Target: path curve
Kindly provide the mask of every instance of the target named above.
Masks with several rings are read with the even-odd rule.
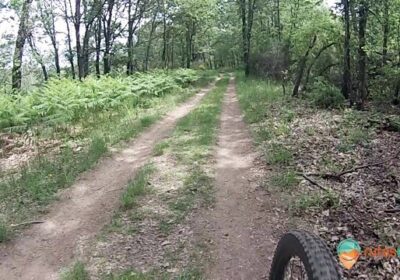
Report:
[[[198,93],[139,136],[136,140],[129,144],[127,148],[110,157],[104,159],[92,170],[83,174],[72,187],[62,192],[59,201],[52,206],[49,214],[44,217],[45,223],[38,225],[34,225],[13,241],[0,246],[0,278],[6,280],[49,280],[58,279],[60,268],[70,264],[74,259],[74,253],[80,243],[93,238],[111,218],[114,210],[118,207],[119,199],[122,191],[140,167],[144,165],[151,156],[154,145],[171,133],[177,121],[190,112],[214,86],[209,86]]]

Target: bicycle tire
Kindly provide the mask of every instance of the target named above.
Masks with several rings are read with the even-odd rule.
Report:
[[[280,239],[275,252],[270,273],[269,280],[283,280],[286,267],[291,259],[294,257],[298,257],[303,264],[308,278],[310,280],[337,280],[341,279],[337,263],[329,249],[322,239],[310,233],[303,231],[295,230],[286,234]]]

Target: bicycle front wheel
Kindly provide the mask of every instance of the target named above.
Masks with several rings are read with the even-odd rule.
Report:
[[[280,240],[276,249],[270,273],[270,280],[301,280],[305,279],[312,280],[337,280],[341,279],[337,263],[333,257],[329,249],[322,239],[314,235],[304,231],[295,230],[285,234]]]

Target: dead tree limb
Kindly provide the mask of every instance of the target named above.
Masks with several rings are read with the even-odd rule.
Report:
[[[364,165],[358,166],[348,170],[343,171],[339,173],[308,173],[305,175],[309,176],[313,176],[320,177],[324,179],[331,179],[339,181],[342,181],[342,176],[359,171],[359,170],[368,168],[376,166],[384,165],[390,162],[394,159],[398,158],[400,154],[400,149],[394,156],[388,159],[382,161]]]
[[[24,226],[36,224],[41,224],[45,222],[43,221],[28,221],[30,222],[26,222],[18,224],[13,224],[9,226],[13,228]]]
[[[317,182],[312,179],[305,174],[300,174],[301,176],[313,185],[316,186],[322,190],[328,192],[328,189],[327,189],[321,185]]]

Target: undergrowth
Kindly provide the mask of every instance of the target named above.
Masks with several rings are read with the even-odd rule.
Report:
[[[149,190],[148,185],[151,174],[155,171],[154,166],[148,164],[140,169],[133,180],[129,182],[128,186],[125,191],[122,195],[121,199],[122,209],[127,210],[133,208],[136,204],[137,198],[142,195],[146,194]]]
[[[66,143],[62,145],[59,153],[49,154],[41,154],[27,165],[10,177],[0,180],[0,218],[4,220],[4,228],[13,223],[19,223],[40,213],[44,207],[54,200],[56,192],[60,189],[70,186],[79,174],[91,168],[107,151],[107,147],[132,138],[159,119],[164,114],[178,103],[183,101],[194,93],[194,88],[189,89],[176,89],[169,94],[158,96],[154,93],[144,101],[147,105],[136,107],[126,107],[130,104],[123,105],[120,109],[113,108],[110,112],[106,107],[96,113],[96,117],[90,115],[82,120],[80,126],[65,127],[55,126],[52,130],[56,133],[55,137]],[[213,73],[208,71],[206,76],[195,74],[203,79],[198,80],[199,86],[213,79]],[[193,78],[183,78],[177,83],[183,83],[185,88],[192,82]],[[67,143],[78,143],[81,149],[77,150]],[[46,129],[36,129],[41,134],[48,134]],[[77,135],[71,132],[78,130]],[[185,70],[181,76],[185,77]],[[5,240],[1,237],[0,242]]]
[[[81,262],[76,262],[72,267],[61,273],[61,280],[88,280],[90,279],[89,274],[86,269],[84,264]]]

